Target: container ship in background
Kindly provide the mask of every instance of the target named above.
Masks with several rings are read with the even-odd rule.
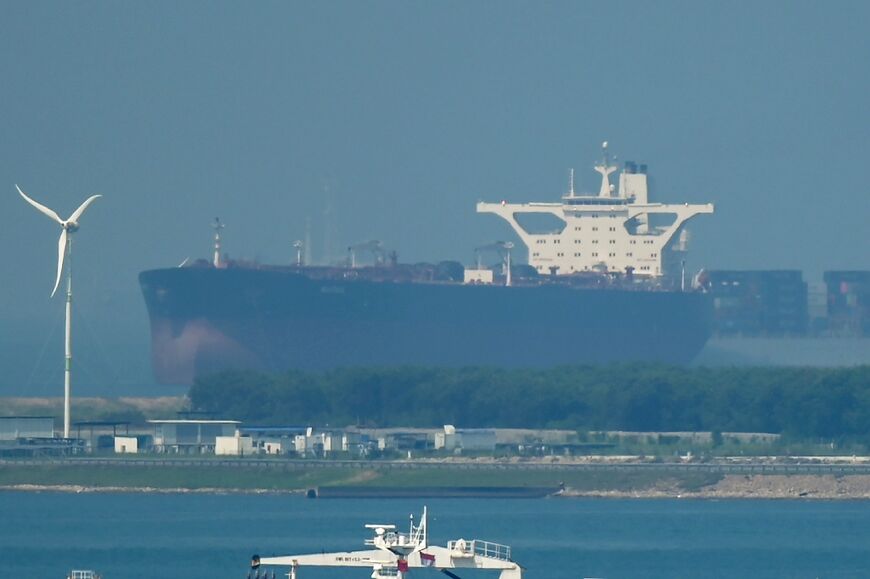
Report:
[[[190,384],[199,376],[233,368],[273,371],[388,365],[535,367],[626,361],[652,361],[681,364],[693,360],[710,336],[713,313],[711,296],[685,278],[686,222],[696,215],[713,213],[713,205],[665,204],[649,201],[646,168],[627,161],[614,186],[609,178],[618,168],[609,161],[605,142],[603,160],[594,166],[602,180],[597,194],[576,194],[572,183],[559,203],[478,203],[477,212],[495,214],[507,222],[528,250],[528,264],[511,264],[511,242],[486,247],[499,253],[500,266],[466,268],[456,262],[407,265],[398,263],[395,254],[387,257],[377,242],[351,247],[347,264],[340,266],[303,265],[301,247],[295,265],[271,266],[221,259],[220,224],[216,223],[214,260],[143,272],[139,276],[151,323],[153,370],[159,383]],[[366,250],[376,256],[374,265],[359,266],[360,254]]]

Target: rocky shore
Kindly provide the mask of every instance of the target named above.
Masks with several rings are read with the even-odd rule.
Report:
[[[684,489],[677,480],[662,479],[651,487],[628,490],[576,490],[567,487],[561,496],[569,497],[650,498],[740,499],[778,499],[863,500],[870,499],[870,475],[725,475],[721,480],[713,484],[696,489]]]
[[[193,488],[177,487],[126,486],[100,486],[66,485],[18,484],[14,485],[0,485],[0,491],[43,492],[57,492],[78,494],[83,493],[142,493],[165,494],[301,494],[305,494],[305,490],[298,489],[294,490],[259,489],[238,489],[214,487]]]

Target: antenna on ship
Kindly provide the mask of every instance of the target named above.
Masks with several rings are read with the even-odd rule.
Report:
[[[72,236],[79,228],[78,221],[91,203],[102,195],[94,195],[85,200],[72,214],[67,220],[62,220],[56,212],[30,198],[16,185],[16,189],[27,202],[39,211],[53,220],[61,226],[61,232],[58,245],[58,257],[56,281],[50,296],[54,296],[59,286],[61,276],[66,262],[67,276],[67,285],[65,315],[65,360],[64,383],[64,438],[70,438],[71,363],[72,359],[71,336],[71,319],[72,297],[71,252]]]
[[[218,217],[215,217],[212,227],[215,230],[214,243],[213,267],[218,268],[224,267],[221,261],[221,231],[225,226]]]
[[[300,266],[303,265],[303,258],[302,254],[304,246],[305,245],[302,240],[295,240],[292,245],[296,250],[296,266]]]
[[[610,174],[617,170],[617,166],[610,164],[611,160],[608,153],[608,142],[604,141],[602,144],[602,160],[599,164],[594,166],[594,169],[602,175],[602,182],[598,197],[611,197],[613,189],[609,181]]]

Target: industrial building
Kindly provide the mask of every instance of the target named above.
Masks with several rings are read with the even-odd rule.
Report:
[[[0,418],[0,457],[22,457],[61,456],[80,453],[86,450],[83,441],[72,438],[68,439],[55,437],[54,426],[54,418],[49,416],[8,416]]]
[[[215,453],[218,437],[235,437],[241,422],[231,420],[174,419],[172,420],[149,420],[155,427],[153,442],[154,452],[165,453],[198,454]]]
[[[49,416],[38,416],[34,417],[22,416],[10,416],[6,417],[0,417],[0,441],[15,441],[19,439],[48,438],[54,438],[54,418]]]
[[[434,449],[450,452],[464,451],[467,452],[487,452],[491,453],[495,450],[497,442],[497,436],[495,430],[491,429],[457,429],[452,425],[444,425],[443,432],[436,432],[434,436]]]
[[[305,435],[307,431],[307,427],[289,426],[244,426],[239,429],[242,435],[249,436],[252,438],[255,451],[261,454],[274,455],[287,455],[295,452],[295,437],[299,435]]]

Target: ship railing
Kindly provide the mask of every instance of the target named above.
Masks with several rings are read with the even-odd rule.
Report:
[[[399,572],[398,567],[394,566],[384,565],[383,564],[374,566],[374,571],[372,575],[373,578],[376,577],[379,579],[389,579],[398,577]]]
[[[478,555],[490,558],[508,561],[511,561],[511,550],[510,546],[482,540],[475,540],[467,541],[463,539],[452,541],[448,541],[448,550],[467,556]]]
[[[382,539],[385,544],[389,546],[410,546],[416,544],[413,536],[409,534],[392,531],[388,531],[383,535]],[[370,538],[365,540],[365,545],[371,546],[375,546],[377,538]]]
[[[68,579],[99,579],[99,575],[98,575],[92,570],[72,570],[68,576]]]

